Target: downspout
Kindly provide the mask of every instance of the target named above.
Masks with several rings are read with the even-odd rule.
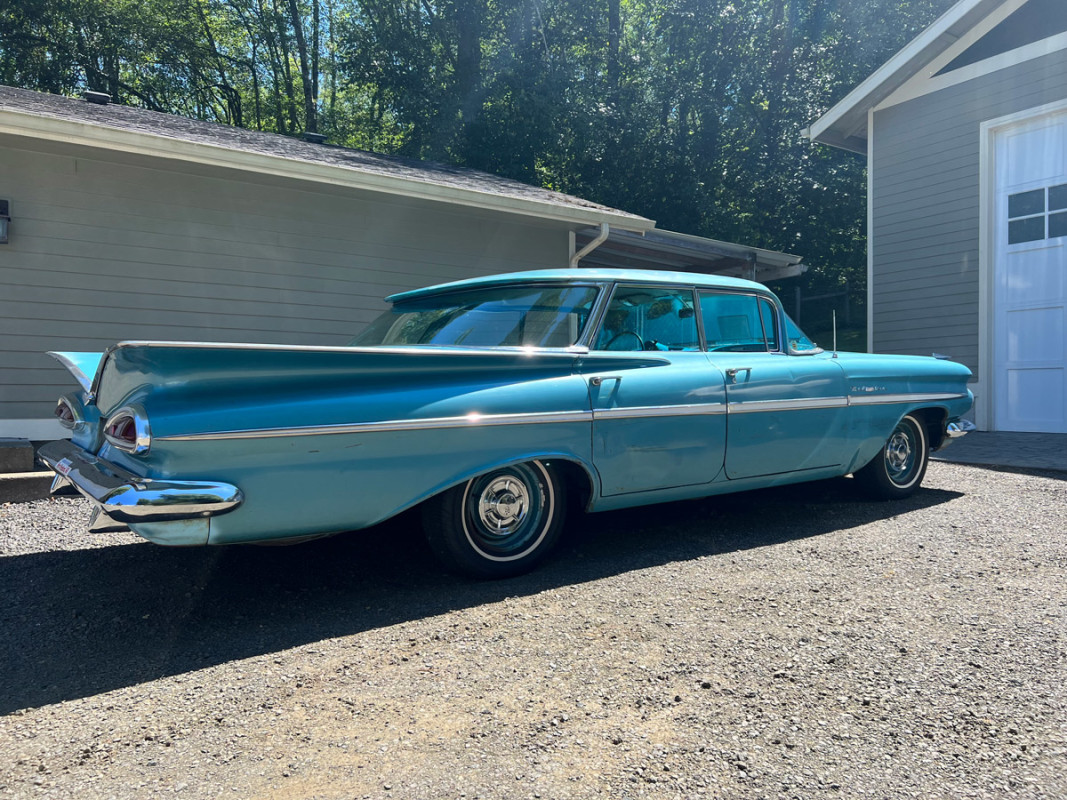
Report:
[[[574,233],[571,234],[571,249],[572,253],[569,264],[570,268],[577,268],[579,261],[601,245],[609,236],[609,223],[601,223],[599,234],[577,253],[573,252],[574,248]]]

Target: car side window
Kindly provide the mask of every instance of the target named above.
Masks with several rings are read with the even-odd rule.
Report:
[[[774,306],[767,299],[745,294],[731,293],[700,292],[700,310],[708,351],[759,352],[777,351],[779,347],[778,321]]]
[[[615,291],[600,324],[600,329],[594,341],[593,349],[616,351],[655,350],[699,350],[700,346],[692,290],[642,286],[618,286]]]

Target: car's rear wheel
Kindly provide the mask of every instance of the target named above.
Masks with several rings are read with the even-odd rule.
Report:
[[[921,421],[909,414],[900,421],[878,454],[865,466],[853,475],[867,495],[878,499],[897,499],[909,496],[919,488],[927,469],[929,458],[929,445],[926,430]]]
[[[428,543],[449,569],[476,577],[501,578],[520,574],[533,568],[554,546],[561,532],[566,510],[565,487],[549,466],[537,460],[495,469],[434,497],[424,508],[424,522]]]

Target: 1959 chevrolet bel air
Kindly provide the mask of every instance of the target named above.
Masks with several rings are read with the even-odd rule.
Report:
[[[295,540],[371,526],[420,504],[430,545],[450,568],[476,576],[501,577],[525,572],[546,555],[558,538],[569,504],[597,511],[854,474],[856,484],[878,498],[901,498],[917,490],[931,452],[964,431],[959,418],[971,408],[968,368],[935,358],[824,352],[803,335],[767,288],[749,281],[680,273],[584,270],[539,271],[475,279],[391,296],[392,306],[347,346],[323,347],[126,341],[102,353],[53,353],[79,380],[83,391],[62,396],[55,412],[72,437],[43,446],[39,457],[57,473],[54,488],[72,484],[95,505],[93,530],[127,528],[160,545],[194,545]]]

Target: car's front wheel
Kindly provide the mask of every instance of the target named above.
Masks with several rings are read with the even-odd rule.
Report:
[[[909,414],[899,422],[880,451],[869,463],[854,474],[856,480],[867,494],[877,499],[899,499],[909,496],[919,488],[927,469],[929,458],[929,445],[926,430],[921,421]]]
[[[446,491],[429,501],[424,508],[424,522],[428,542],[433,550],[450,569],[475,577],[502,578],[521,574],[531,569],[551,550],[561,533],[566,511],[565,487],[550,467],[540,461],[536,460],[493,470]]]

